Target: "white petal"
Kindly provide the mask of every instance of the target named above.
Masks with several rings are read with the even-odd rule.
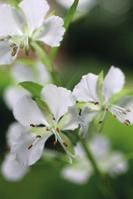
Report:
[[[63,26],[64,24],[63,19],[57,16],[52,16],[50,17],[44,21],[44,22],[39,34],[38,35],[36,39],[37,40],[43,41],[43,42],[52,47],[55,47],[59,46],[64,34],[65,30]]]
[[[97,114],[97,112],[93,111],[94,112],[89,111],[88,107],[85,107],[81,112],[81,116],[79,117],[80,121],[80,133],[83,137],[84,136],[88,133],[89,126],[90,124]]]
[[[28,171],[28,167],[22,165],[18,163],[14,156],[15,155],[9,154],[8,154],[5,159],[3,163],[2,164],[1,170],[3,175],[6,179],[6,180],[11,181],[17,181],[24,177]]]
[[[67,110],[69,111],[63,116],[59,122],[58,127],[62,130],[73,130],[77,128],[78,128],[79,124],[79,121],[78,112],[76,108],[77,107],[71,107]]]
[[[82,168],[77,168],[70,166],[72,167],[67,167],[63,169],[61,173],[62,177],[71,182],[78,184],[82,184],[87,183],[87,182],[89,179],[92,173],[87,170],[89,169],[85,169],[81,167]]]
[[[96,159],[101,159],[103,158],[109,153],[110,149],[110,144],[109,140],[105,137],[104,136],[96,135],[96,137],[95,135],[91,141],[89,146],[91,151]]]
[[[37,125],[41,124],[48,125],[43,114],[40,109],[39,109],[37,105],[31,98],[32,97],[26,96],[23,97],[18,101],[14,107],[13,111],[15,119],[19,121],[22,125],[26,127],[30,127],[31,124]]]
[[[24,138],[16,147],[13,152],[16,154],[16,159],[22,164],[26,166],[27,164],[28,166],[32,165],[40,159],[43,152],[44,147],[45,143],[47,140],[51,135],[52,134],[48,132],[48,133],[43,136],[43,138],[29,137],[30,138],[26,137]],[[30,150],[29,147],[29,146],[31,146]]]
[[[20,64],[16,64],[18,65],[14,65],[11,72],[12,72],[12,75],[14,79],[15,79],[17,83],[25,81],[34,81],[33,73],[31,68],[27,66]]]
[[[25,137],[26,129],[27,128],[25,128],[18,123],[17,122],[13,122],[15,123],[12,123],[9,127],[7,134],[7,142],[8,144],[11,148],[17,144],[19,144],[20,141],[21,143],[21,139],[24,135]]]
[[[44,18],[46,15],[49,9],[49,6],[46,0],[23,0],[19,5],[20,9],[21,8],[25,15],[26,16],[29,29],[30,34],[37,28],[41,26],[43,22]]]
[[[122,90],[123,87],[125,82],[125,78],[124,74],[120,69],[113,66],[112,66],[108,72],[104,80],[103,85],[103,94],[105,98],[106,101],[114,94]]]
[[[12,8],[11,6],[4,4],[5,5],[0,5],[0,37],[2,36],[6,37],[5,36],[13,35],[17,35],[21,34],[21,32],[19,28],[19,26],[17,26],[14,16],[15,8]]]
[[[56,121],[58,121],[60,117],[64,115],[66,112],[67,114],[68,109],[70,106],[74,106],[75,104],[75,102],[72,96],[71,91],[68,90],[64,88],[55,86],[56,85],[50,84],[46,86],[42,91],[42,98],[48,105],[55,118]]]
[[[104,162],[103,159],[100,163],[101,168],[104,172],[108,172],[110,175],[114,176],[119,174],[124,173],[128,170],[128,164],[126,160],[124,158],[123,154],[119,152],[114,152],[110,154],[107,154],[109,155],[105,157]]]
[[[98,76],[90,73],[87,75],[83,76],[81,80],[75,87],[73,91],[73,95],[76,97],[77,101],[84,102],[98,102],[97,89],[97,84]]]
[[[15,86],[11,86],[7,88],[4,93],[4,100],[6,104],[9,109],[12,109],[18,101],[19,100],[25,95],[30,95],[27,91],[19,87]]]
[[[50,73],[48,73],[47,69],[45,67],[42,63],[36,63],[36,69],[35,67],[36,71],[37,75],[38,74],[36,79],[38,79],[36,81],[41,84],[44,85],[47,83],[48,83],[52,82],[51,78]]]
[[[10,41],[7,39],[3,40],[0,40],[0,65],[5,65],[10,64],[15,60],[19,50],[19,47],[18,46],[14,44],[14,47],[10,46],[12,45]]]

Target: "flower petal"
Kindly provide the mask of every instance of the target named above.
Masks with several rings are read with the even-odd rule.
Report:
[[[14,107],[13,112],[14,116],[20,123],[21,124],[26,127],[30,127],[31,124],[36,125],[42,124],[47,125],[48,125],[47,121],[46,121],[44,116],[40,109],[39,109],[37,105],[31,98],[32,97],[26,96],[23,97],[18,101]]]
[[[20,9],[21,8],[25,15],[26,16],[29,29],[30,34],[36,29],[40,27],[42,25],[44,18],[46,15],[49,9],[49,6],[46,0],[37,0],[39,1],[33,0],[23,0],[19,5]]]
[[[73,91],[73,95],[76,97],[77,101],[82,102],[98,102],[99,100],[98,101],[97,88],[97,84],[98,76],[90,73],[87,75],[83,76],[81,80],[75,87]]]
[[[26,128],[25,128],[18,123],[17,122],[13,122],[15,123],[12,123],[9,127],[7,134],[7,140],[8,144],[11,148],[20,142],[22,137],[24,136],[26,132]]]
[[[5,90],[4,95],[4,100],[6,104],[9,109],[12,109],[18,101],[19,100],[25,95],[30,95],[27,91],[23,89],[16,86],[10,86]]]
[[[14,65],[11,72],[12,72],[12,75],[14,79],[15,79],[17,83],[25,81],[34,81],[33,73],[31,68],[27,66],[21,64],[18,64]]]
[[[113,66],[112,66],[106,76],[103,83],[103,94],[105,98],[106,101],[114,94],[122,90],[123,87],[125,82],[125,78],[124,74],[120,69]]]
[[[61,173],[62,177],[71,182],[78,184],[82,184],[87,183],[87,182],[91,176],[92,174],[91,170],[90,172],[89,169],[82,167],[82,164],[80,168],[79,166],[79,168],[75,166],[76,167],[72,166],[69,166],[63,169]]]
[[[20,164],[21,163],[23,165],[28,166],[32,165],[40,159],[43,152],[44,147],[45,143],[50,136],[51,136],[51,132],[47,132],[42,138],[37,138],[35,135],[26,133],[24,134],[23,135],[20,140],[16,146],[12,147],[12,152],[15,153],[16,157],[16,158]]]
[[[65,30],[63,26],[64,24],[63,19],[57,16],[53,16],[49,17],[49,18],[45,20],[40,31],[40,33],[38,33],[36,40],[38,40],[42,41],[48,45],[52,47],[57,47],[59,46],[64,34]]]
[[[74,105],[75,103],[75,102],[72,96],[71,91],[68,90],[64,88],[55,86],[56,85],[50,84],[46,86],[42,91],[42,99],[46,102],[54,116],[56,121],[58,121],[62,115],[63,116],[66,112],[67,113],[69,107]]]
[[[80,119],[80,135],[85,136],[86,136],[86,135],[88,132],[89,126],[90,124],[97,114],[97,112],[95,111],[89,111],[88,107],[84,107],[82,111],[81,110],[81,115],[79,119]]]
[[[63,116],[59,122],[58,126],[59,128],[60,129],[65,131],[66,130],[73,130],[77,128],[78,128],[79,124],[78,112],[76,108],[77,107],[71,107],[67,110],[69,111]]]
[[[3,35],[3,37],[11,35],[11,36],[13,35],[17,35],[21,34],[21,31],[15,20],[14,15],[15,11],[16,13],[15,8],[12,8],[11,6],[4,4],[2,5],[0,5],[0,37],[2,37]]]
[[[5,40],[0,40],[0,65],[4,65],[11,64],[15,59],[18,53],[19,49],[19,48],[16,44],[12,44],[8,39],[3,39]]]
[[[95,135],[91,141],[89,146],[91,151],[93,154],[95,158],[96,159],[98,160],[103,158],[107,155],[109,154],[110,148],[110,144],[109,140],[105,137],[104,136],[96,135],[96,137]]]
[[[6,179],[6,180],[11,181],[16,181],[21,180],[21,179],[28,171],[28,167],[24,166],[20,164],[19,163],[15,158],[13,154],[8,154],[5,159],[3,163],[2,164],[1,170],[3,175]]]

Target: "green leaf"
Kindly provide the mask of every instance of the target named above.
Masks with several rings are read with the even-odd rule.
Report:
[[[110,99],[110,101],[109,99],[110,103],[114,104],[115,103],[122,99],[123,97],[128,96],[132,96],[133,94],[133,90],[129,89],[124,89],[118,93],[114,94]]]
[[[30,92],[33,97],[40,97],[40,94],[43,87],[39,84],[29,81],[24,81],[26,82],[20,82],[19,85],[23,87],[25,89]]]
[[[104,75],[103,71],[101,71],[98,77],[97,86],[97,90],[98,96],[100,100],[101,105],[104,101],[103,92],[103,83]]]
[[[68,12],[64,20],[64,25],[65,29],[68,29],[69,26],[74,17],[74,15],[76,11],[79,1],[80,0],[75,0],[74,2],[68,11]]]

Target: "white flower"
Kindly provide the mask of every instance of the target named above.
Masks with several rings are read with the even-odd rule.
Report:
[[[78,11],[82,12],[87,11],[89,11],[91,7],[95,4],[96,1],[94,0],[79,0]],[[74,0],[67,0],[61,1],[63,0],[58,0],[56,1],[64,7],[68,9],[68,7],[69,9],[72,4],[73,4]]]
[[[106,76],[102,84],[102,88],[99,96],[98,83],[99,78],[98,76],[91,73],[82,77],[81,81],[75,87],[73,91],[73,94],[80,105],[81,103],[81,107],[86,107],[88,110],[88,118],[90,113],[92,114],[92,110],[95,113],[102,113],[99,123],[103,122],[105,116],[108,111],[112,113],[119,121],[127,125],[133,124],[133,103],[127,104],[126,107],[121,106],[113,104],[112,105],[111,99],[114,95],[120,92],[123,88],[125,81],[125,77],[122,71],[118,68],[116,68],[112,66]]]
[[[97,135],[99,136],[94,136],[90,142],[90,146],[88,146],[100,169],[102,173],[107,173],[113,177],[115,177],[117,175],[124,173],[128,170],[128,164],[124,159],[123,153],[116,151],[111,152],[109,140],[103,136]],[[87,158],[81,145],[80,146],[79,142],[75,148],[75,152],[77,156],[75,162],[73,162],[73,164],[64,168],[63,169],[61,173],[62,177],[70,181],[78,184],[82,184],[87,182],[93,174],[93,168],[90,161]]]
[[[65,178],[65,179],[77,184],[83,184],[87,182],[91,176],[93,172],[93,170],[90,163],[86,158],[84,151],[81,145],[78,143],[75,148],[75,152],[76,156],[75,163],[74,160],[72,164],[65,167],[61,172],[62,177]]]
[[[6,180],[11,181],[17,181],[21,180],[22,177],[28,172],[28,168],[26,166],[22,165],[17,161],[15,156],[13,154],[10,154],[6,155],[4,162],[3,162],[1,167],[1,171]]]
[[[16,158],[16,154],[14,154],[11,150],[6,156],[4,161],[3,162],[1,167],[1,171],[3,175],[6,179],[6,180],[11,181],[17,181],[22,179],[27,173],[29,169],[26,165],[25,167],[24,165],[19,163]],[[12,123],[14,124],[11,124],[8,130],[7,135],[7,144],[10,149],[12,149],[16,145],[19,140],[20,138],[21,140],[24,136],[22,138],[22,133],[23,135],[25,134],[26,136],[26,130],[21,125],[17,123]]]
[[[36,63],[31,65],[33,66],[28,66],[20,64],[16,64],[12,67],[11,71],[11,75],[14,83],[15,84],[11,85],[5,89],[4,96],[4,100],[9,109],[12,109],[13,107],[22,96],[26,95],[30,95],[30,93],[21,87],[17,85],[20,82],[26,81],[30,81],[44,85],[51,82],[51,78],[50,75],[45,68],[41,63],[35,62]]]
[[[20,48],[24,48],[27,52],[28,51],[30,46],[30,42],[36,41],[40,41],[52,47],[56,47],[60,45],[60,40],[61,42],[64,32],[63,21],[64,20],[57,16],[48,16],[49,6],[46,0],[38,0],[36,3],[36,0],[22,0],[18,6],[18,10],[6,4],[1,4],[0,7],[0,39],[1,37],[0,44],[0,64],[10,64],[16,57],[18,53]]]
[[[33,101],[31,97],[27,96],[22,97],[16,104],[13,111],[15,117],[20,123],[23,126],[31,133],[27,134],[28,138],[24,139],[19,139],[17,142],[16,147],[13,147],[12,152],[16,153],[17,160],[25,165],[31,165],[35,163],[41,156],[45,143],[50,136],[53,135],[55,136],[55,145],[57,141],[57,139],[67,154],[71,156],[70,143],[69,139],[61,132],[68,130],[73,130],[78,128],[78,115],[75,106],[75,102],[72,95],[70,91],[61,87],[56,87],[55,85],[49,84],[42,90],[41,98],[38,102]]]

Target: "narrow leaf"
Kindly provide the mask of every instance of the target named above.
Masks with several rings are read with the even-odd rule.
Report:
[[[40,97],[41,89],[42,91],[42,86],[39,84],[29,81],[24,81],[26,82],[20,82],[19,85],[23,87],[25,89],[30,92],[33,97]]]
[[[68,12],[64,20],[64,26],[66,30],[68,29],[70,24],[72,21],[74,17],[74,15],[76,11],[79,1],[80,0],[75,0],[74,2],[68,11]],[[54,47],[56,48],[52,48],[50,56],[51,61],[52,60],[54,60],[58,52],[59,47]]]

